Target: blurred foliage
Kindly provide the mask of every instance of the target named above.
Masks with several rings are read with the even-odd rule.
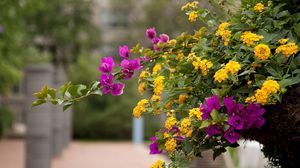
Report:
[[[93,12],[92,9],[94,3],[93,0],[54,0],[50,1],[46,0],[27,0],[24,6],[24,16],[28,29],[31,41],[42,51],[47,51],[51,53],[52,57],[52,61],[54,64],[61,63],[66,67],[77,60],[78,56],[83,52],[86,52],[94,49],[98,47],[100,38],[99,29],[92,21]]]
[[[9,108],[5,107],[0,107],[0,137],[2,137],[5,132],[5,130],[6,130],[11,127],[13,122],[14,118],[13,114]]]
[[[61,61],[67,69],[70,63],[75,62],[79,54],[83,52],[88,52],[99,46],[99,29],[92,23],[92,12],[93,0],[54,0],[50,1],[46,0],[4,0],[0,2],[0,66],[0,93],[7,93],[12,87],[18,83],[22,75],[22,69],[26,64],[51,61],[56,64]]]

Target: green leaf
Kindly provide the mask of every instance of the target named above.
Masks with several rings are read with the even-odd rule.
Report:
[[[67,109],[73,105],[73,103],[71,102],[69,102],[63,105],[63,111],[67,110]]]
[[[291,15],[290,14],[288,10],[286,10],[281,12],[280,12],[276,14],[276,16],[278,19],[284,17]]]
[[[100,82],[99,81],[95,81],[91,84],[90,89],[93,90],[99,87]]]
[[[273,68],[271,67],[266,67],[267,72],[271,74],[274,78],[280,79],[282,76],[282,74],[281,74]]]
[[[296,24],[295,24],[293,28],[294,30],[294,31],[299,38],[300,36],[300,23]]]
[[[48,87],[46,84],[41,90],[40,92],[43,97],[46,97],[48,93]]]
[[[97,90],[93,92],[94,95],[98,95],[102,96],[103,94],[101,90]]]
[[[32,107],[33,107],[46,103],[46,101],[42,99],[35,101],[32,103]]]
[[[199,128],[201,129],[209,126],[211,123],[209,120],[206,120],[202,122]]]
[[[51,97],[53,99],[57,98],[56,97],[56,89],[53,88],[49,88],[48,93]]]
[[[66,83],[62,86],[61,86],[60,90],[62,98],[63,97],[64,97],[69,88],[71,84],[71,82],[67,82],[69,83]]]
[[[288,87],[286,86],[291,86],[295,84],[300,83],[300,78],[298,77],[292,77],[294,78],[284,79],[280,81],[279,82],[280,86],[283,88]]]
[[[213,121],[218,122],[220,119],[219,112],[218,111],[214,109],[211,113],[210,116],[211,116]]]

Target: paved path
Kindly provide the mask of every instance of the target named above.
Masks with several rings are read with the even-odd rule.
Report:
[[[73,142],[64,152],[62,156],[54,159],[52,163],[52,168],[148,168],[152,163],[158,159],[166,159],[165,157],[156,155],[148,155],[149,152],[146,146],[140,145],[134,145],[129,142]],[[24,156],[25,150],[24,142],[20,140],[0,140],[0,167],[7,168],[24,168]]]

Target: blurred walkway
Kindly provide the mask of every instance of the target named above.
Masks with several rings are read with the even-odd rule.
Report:
[[[52,168],[84,168],[82,167],[91,168],[148,168],[152,163],[158,159],[164,159],[163,156],[151,155],[148,154],[149,152],[146,146],[133,145],[129,142],[73,142],[64,152],[62,156],[54,159],[52,163]],[[25,150],[24,142],[20,140],[0,140],[0,158],[1,168],[24,168],[24,156]]]

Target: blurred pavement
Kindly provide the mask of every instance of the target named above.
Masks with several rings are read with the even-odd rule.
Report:
[[[165,156],[152,155],[148,155],[149,152],[147,146],[141,145],[135,145],[129,142],[78,142],[76,141],[71,143],[69,147],[65,150],[62,156],[54,159],[52,163],[52,168],[83,168],[81,167],[94,168],[148,168],[152,163],[158,159],[166,160]],[[24,163],[25,145],[24,141],[20,140],[0,140],[0,158],[1,168],[24,168]]]

